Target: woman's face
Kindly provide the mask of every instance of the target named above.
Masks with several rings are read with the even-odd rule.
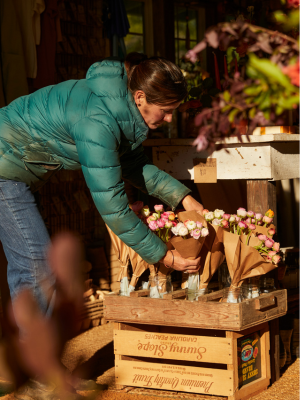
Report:
[[[172,114],[175,109],[178,108],[182,101],[180,101],[171,105],[164,106],[160,105],[151,104],[147,103],[145,95],[143,91],[137,91],[134,96],[135,102],[145,122],[150,129],[155,129],[159,126],[164,122],[170,123],[172,120]]]

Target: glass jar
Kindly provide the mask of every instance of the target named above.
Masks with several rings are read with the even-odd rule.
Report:
[[[223,289],[223,291],[222,302],[233,303],[239,303],[243,301],[243,291],[242,287],[233,287],[231,286],[228,288]]]
[[[261,292],[264,293],[269,293],[275,290],[276,290],[274,283],[274,279],[272,278],[262,278],[261,283]]]
[[[150,292],[149,297],[154,298],[163,298],[164,293],[165,294],[171,293],[173,292],[173,288],[171,279],[171,275],[165,276],[159,276],[155,275],[157,276],[149,276],[149,286]]]
[[[218,276],[219,288],[220,290],[230,286],[231,282],[231,279],[226,261],[224,261],[220,266],[218,270]]]

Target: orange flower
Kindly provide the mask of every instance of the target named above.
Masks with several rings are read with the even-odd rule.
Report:
[[[298,60],[295,64],[289,65],[286,67],[282,68],[282,72],[286,75],[291,79],[291,83],[297,86],[300,86],[299,75],[300,70],[299,59]]]
[[[265,216],[272,218],[274,217],[274,213],[270,208],[265,214]]]

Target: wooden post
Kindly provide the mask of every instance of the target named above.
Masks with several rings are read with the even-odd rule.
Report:
[[[280,377],[280,348],[279,327],[279,320],[278,318],[269,322],[270,332],[270,352],[271,374],[271,383],[273,383],[277,381]]]
[[[277,226],[276,198],[276,181],[258,180],[247,180],[247,206],[248,210],[251,210],[255,212],[264,214],[268,209],[272,209],[275,214],[273,224]]]

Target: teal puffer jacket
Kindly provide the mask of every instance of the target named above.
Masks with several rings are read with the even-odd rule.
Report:
[[[19,98],[0,110],[0,178],[26,182],[35,191],[50,178],[52,174],[62,168],[74,170],[82,168],[85,179],[97,208],[105,222],[125,243],[131,247],[149,263],[155,263],[165,255],[167,249],[165,244],[152,232],[141,221],[129,207],[122,177],[130,181],[133,185],[165,202],[174,209],[181,200],[190,190],[166,173],[151,164],[145,155],[141,144],[146,138],[148,129],[127,88],[127,77],[123,62],[105,60],[92,65],[87,74],[86,79],[66,81],[60,84],[44,88],[30,95]]]

